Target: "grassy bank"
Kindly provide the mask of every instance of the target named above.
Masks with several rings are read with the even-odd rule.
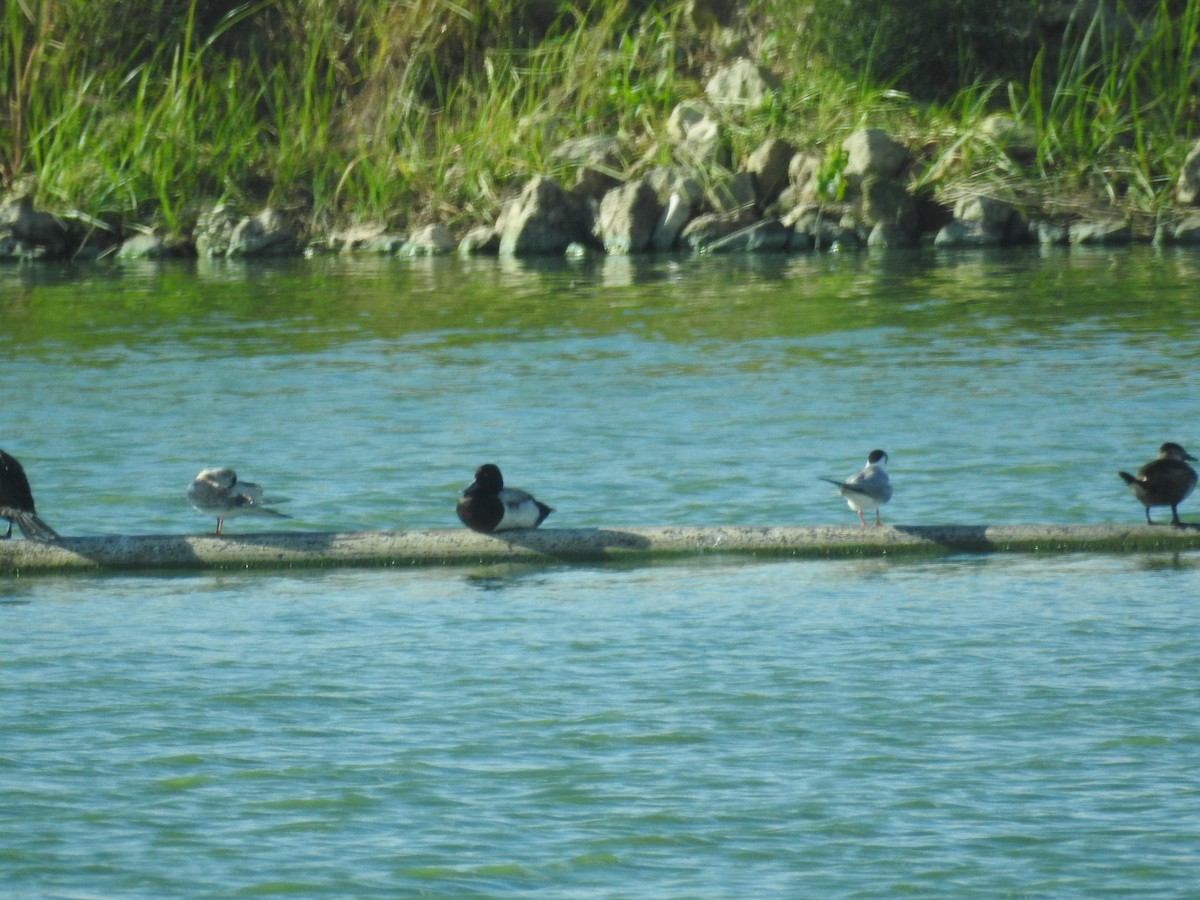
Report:
[[[557,174],[551,150],[568,137],[620,133],[631,147],[630,166],[670,161],[663,128],[676,102],[701,95],[707,74],[724,59],[747,55],[779,73],[784,86],[775,98],[729,123],[735,160],[772,134],[824,154],[835,177],[841,138],[864,123],[884,128],[919,154],[925,188],[945,193],[984,186],[1019,197],[1029,192],[1080,205],[1111,204],[1134,214],[1153,214],[1170,201],[1172,183],[1200,128],[1196,85],[1200,46],[1200,0],[1150,2],[1115,14],[1083,13],[1045,33],[1016,34],[1014,21],[997,25],[1013,42],[1003,70],[975,62],[993,41],[946,40],[947,26],[972,3],[927,0],[911,3],[909,21],[932,21],[932,33],[910,62],[887,49],[903,23],[881,2],[878,16],[839,22],[836,5],[779,0],[687,4],[682,2],[552,3],[349,0],[258,0],[243,5],[167,0],[26,3],[6,0],[0,48],[0,182],[28,185],[47,209],[77,209],[114,225],[137,222],[184,228],[199,202],[217,199],[295,209],[317,228],[370,219],[403,229],[435,220],[455,227],[491,219],[503,198],[532,174]],[[1030,129],[1031,142],[1019,152],[1002,149],[982,124],[997,112]],[[930,19],[922,3],[950,18]]]

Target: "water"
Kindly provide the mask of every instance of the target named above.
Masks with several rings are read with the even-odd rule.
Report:
[[[1,578],[0,591],[0,896],[308,896],[1188,896],[1200,879],[1198,556],[1179,556],[955,557],[931,561],[695,561],[661,565]],[[883,516],[894,523],[1138,522],[1142,514],[1114,473],[1143,463],[1166,438],[1196,446],[1197,402],[1186,378],[1197,355],[1194,254],[842,255],[807,259],[610,261],[596,265],[312,261],[266,268],[0,269],[0,346],[6,389],[0,445],[24,461],[45,519],[67,534],[197,532],[212,525],[187,507],[182,491],[200,466],[226,464],[290,497],[291,528],[454,527],[453,500],[478,463],[491,460],[557,508],[548,526],[853,523],[853,514],[814,477],[851,473],[874,445],[890,451],[896,497]],[[235,519],[232,531],[277,526]]]

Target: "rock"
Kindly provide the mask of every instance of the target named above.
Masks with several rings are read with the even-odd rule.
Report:
[[[1176,196],[1179,203],[1185,205],[1200,205],[1200,142],[1197,142],[1188,154],[1185,160],[1177,182]]]
[[[1126,244],[1132,241],[1132,230],[1126,222],[1118,220],[1091,220],[1072,223],[1069,230],[1069,240],[1072,245],[1117,245]]]
[[[458,252],[462,255],[498,255],[500,246],[500,235],[497,229],[491,226],[478,226],[468,231],[459,244]]]
[[[754,219],[753,212],[743,211],[724,213],[711,213],[699,216],[689,222],[680,235],[680,242],[694,251],[701,251],[712,244],[753,223]]]
[[[1011,157],[1024,161],[1029,161],[1037,157],[1038,133],[1035,129],[1009,117],[999,114],[992,114],[983,119],[976,130],[978,135],[998,148]]]
[[[915,239],[918,215],[915,201],[902,184],[893,179],[874,176],[869,176],[862,182],[862,217],[865,223],[871,226],[886,224],[911,233]]]
[[[861,247],[864,241],[855,228],[847,226],[833,219],[831,215],[821,209],[799,208],[790,213],[781,220],[784,225],[792,229],[793,236],[788,249],[805,250],[830,250],[856,248]]]
[[[934,246],[941,249],[964,249],[1000,246],[1003,242],[1002,234],[990,229],[982,221],[964,221],[955,219],[942,227],[937,233],[934,240]]]
[[[357,226],[331,235],[329,239],[330,249],[339,252],[354,252],[377,253],[383,255],[396,254],[408,240],[404,235],[390,232],[380,223],[367,225]]]
[[[677,156],[685,161],[704,167],[714,164],[729,168],[731,161],[731,154],[721,125],[713,109],[702,101],[688,100],[678,104],[672,112],[666,126],[666,138],[674,145]]]
[[[681,192],[672,192],[655,225],[651,238],[651,247],[657,252],[666,252],[673,249],[681,232],[692,216],[692,204]]]
[[[38,259],[45,256],[45,250],[18,238],[8,228],[0,228],[0,260],[14,262]]]
[[[1063,245],[1069,243],[1069,229],[1063,225],[1059,225],[1043,219],[1030,220],[1029,227],[1029,234],[1036,242],[1043,246],[1056,245]]]
[[[704,252],[716,253],[721,252],[777,252],[787,249],[793,232],[775,218],[761,220],[740,229],[703,247]]]
[[[621,183],[620,178],[626,166],[627,152],[624,142],[619,137],[598,135],[574,138],[564,142],[550,152],[550,160],[577,170],[571,191],[579,196],[599,200],[610,190]]]
[[[26,193],[6,199],[0,206],[0,234],[9,234],[11,241],[10,248],[25,248],[16,251],[19,258],[29,258],[28,255],[58,257],[68,255],[78,244],[66,222],[51,214],[34,209],[31,197]]]
[[[899,224],[887,222],[879,222],[872,229],[868,236],[866,243],[868,247],[894,248],[915,246],[918,242],[917,234],[914,230]]]
[[[155,260],[190,256],[192,247],[181,241],[169,239],[157,233],[138,233],[123,241],[116,255],[118,259],[129,260]]]
[[[1193,214],[1180,221],[1168,223],[1160,226],[1155,235],[1155,243],[1164,244],[1200,245],[1200,215]]]
[[[254,216],[241,219],[231,233],[226,255],[232,257],[255,257],[290,255],[298,252],[299,244],[292,225],[282,213],[269,207]]]
[[[432,224],[416,230],[398,251],[397,255],[407,258],[450,254],[458,245],[448,230],[442,224]]]
[[[710,185],[708,197],[715,212],[723,213],[756,207],[756,200],[754,180],[749,172],[742,171],[734,173],[725,172],[714,176]]]
[[[760,208],[765,209],[774,202],[789,182],[789,166],[795,154],[794,148],[788,142],[775,138],[769,138],[751,153],[746,162],[745,170],[751,175],[756,199]]]
[[[741,59],[719,69],[706,84],[706,95],[713,104],[722,107],[736,106],[749,107],[760,107],[770,94],[777,92],[783,87],[780,79],[771,71],[747,59]]]
[[[882,129],[863,128],[856,131],[846,138],[842,146],[848,158],[843,172],[849,177],[865,178],[872,175],[887,178],[897,177],[912,159],[906,148],[892,140]]]
[[[701,183],[705,180],[703,173],[690,167],[672,166],[658,166],[648,170],[644,176],[645,180],[655,191],[661,203],[667,203],[671,194],[677,194],[694,209],[699,208],[704,199],[704,190]]]
[[[562,253],[569,244],[576,241],[587,243],[591,229],[591,215],[586,202],[581,198],[564,190],[548,177],[538,177],[527,184],[518,198],[507,205],[497,225],[501,235],[499,253],[505,256],[536,254]]]
[[[602,243],[607,253],[613,255],[642,252],[648,247],[662,211],[658,198],[653,188],[645,180],[639,179],[609,191],[601,201],[595,225],[595,235]]]
[[[238,224],[239,217],[235,209],[227,204],[219,203],[199,215],[193,233],[193,243],[198,254],[203,257],[218,257],[227,255],[233,233]]]

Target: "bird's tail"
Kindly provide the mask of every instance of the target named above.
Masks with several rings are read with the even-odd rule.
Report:
[[[0,515],[11,520],[19,527],[26,538],[43,541],[52,541],[59,540],[60,536],[34,513],[10,508],[0,508]]]
[[[841,480],[823,476],[818,476],[819,480],[827,482],[839,487],[843,487],[845,483]]]
[[[273,509],[263,506],[255,505],[245,508],[244,512],[264,516],[268,516],[286,518],[291,518],[291,516]]]
[[[1123,471],[1118,471],[1118,476],[1128,485],[1135,483],[1138,480],[1133,476],[1128,473]]]

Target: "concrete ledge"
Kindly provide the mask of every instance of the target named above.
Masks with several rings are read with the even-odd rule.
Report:
[[[1171,552],[1200,548],[1200,528],[1138,525],[886,526],[880,527],[806,526],[784,527],[668,527],[609,529],[545,529],[507,533],[501,536],[480,535],[463,529],[358,533],[310,532],[231,533],[221,536],[155,535],[64,538],[61,542],[45,543],[20,539],[0,541],[0,574],[80,570],[185,570],[270,568],[459,565],[504,562],[591,562],[617,560],[643,561],[709,555],[761,557],[834,558],[1004,552]]]

